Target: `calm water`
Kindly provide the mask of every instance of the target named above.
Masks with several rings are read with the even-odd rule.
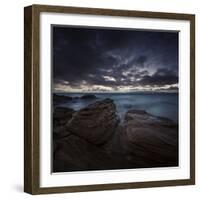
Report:
[[[116,105],[117,109],[117,111],[120,117],[123,117],[126,112],[131,109],[141,109],[146,111],[149,113],[154,115],[168,118],[176,122],[178,121],[178,94],[176,93],[128,93],[124,94],[114,93],[97,93],[93,94],[99,99],[84,100],[80,99],[73,99],[73,100],[63,104],[58,105],[61,106],[72,108],[75,110],[78,110],[96,101],[101,100],[106,98],[110,98],[113,99]],[[62,93],[62,95],[64,95],[74,97],[79,97],[83,95],[84,94],[78,93]]]

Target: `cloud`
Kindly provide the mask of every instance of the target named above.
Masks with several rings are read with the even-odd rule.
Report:
[[[114,82],[112,81],[116,82],[116,79],[114,77],[108,76],[104,76],[102,77],[106,80],[104,81],[109,81]]]
[[[94,89],[94,84],[98,90],[103,90],[102,88],[117,90],[121,87],[127,88],[138,87],[143,87],[149,85],[158,85],[162,86],[177,83],[178,81],[178,34],[170,32],[137,31],[133,30],[120,30],[98,29],[74,27],[65,27],[53,26],[53,80],[55,88],[62,85],[62,88],[70,88],[76,90],[81,88]]]
[[[159,69],[151,76],[147,75],[143,77],[140,81],[140,84],[145,85],[160,85],[173,84],[178,83],[178,77],[174,71],[172,70],[161,68],[163,69]]]

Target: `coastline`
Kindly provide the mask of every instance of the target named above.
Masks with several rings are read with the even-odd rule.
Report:
[[[169,119],[162,117],[158,117],[148,113],[144,110],[137,110],[131,109],[127,111],[123,119],[120,119],[117,113],[116,106],[113,100],[108,98],[103,100],[95,99],[95,102],[81,109],[76,111],[70,108],[62,107],[55,107],[53,115],[53,136],[54,140],[53,149],[53,171],[56,172],[77,171],[92,170],[117,169],[140,168],[158,167],[177,166],[178,164],[178,124]],[[89,96],[89,98],[96,98],[93,96]],[[64,96],[62,101],[66,101]]]

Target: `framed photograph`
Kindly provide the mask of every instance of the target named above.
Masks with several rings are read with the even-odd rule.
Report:
[[[25,97],[24,163],[24,191],[31,194],[71,192],[165,186],[190,185],[195,183],[195,16],[190,14],[151,12],[87,8],[40,5],[34,5],[24,8],[25,31],[24,36],[25,83],[24,85]]]

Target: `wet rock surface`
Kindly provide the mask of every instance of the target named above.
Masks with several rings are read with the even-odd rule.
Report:
[[[54,152],[53,168],[55,172],[73,171],[80,170],[86,170],[115,169],[117,165],[118,166],[122,166],[122,163],[120,163],[119,159],[116,159],[109,155],[104,149],[100,147],[90,143],[82,138],[79,137],[75,135],[70,135],[67,137],[63,138],[63,139],[56,142],[56,146]]]
[[[131,110],[126,113],[124,121],[118,129],[119,133],[115,135],[110,147],[107,147],[111,152],[118,148],[117,152],[120,157],[120,154],[124,154],[124,158],[130,162],[137,167],[147,167],[178,166],[178,126],[172,121],[168,119],[157,117],[149,114],[145,111]],[[120,146],[120,150],[118,147]]]
[[[102,101],[98,101],[78,111],[69,122],[67,126],[68,130],[74,134],[79,136],[94,144],[99,145],[106,143],[110,137],[114,134],[116,127],[119,121],[118,117],[116,113],[116,109],[115,105],[111,99],[106,99]]]
[[[66,110],[60,108],[56,110],[54,118],[55,120],[55,128],[62,127],[61,131],[57,129],[55,131],[57,136],[54,141],[53,147],[54,151],[53,160],[53,172],[88,170],[100,170],[134,168],[157,167],[178,166],[178,125],[168,119],[154,116],[143,110],[129,110],[125,115],[124,119],[119,120],[114,102],[110,99],[104,99],[104,100],[96,102],[76,112],[71,109],[66,108]]]
[[[72,117],[75,112],[74,110],[70,108],[60,107],[56,107],[55,109],[54,107],[53,116],[53,138],[55,139],[68,135],[69,133],[66,128],[68,122]]]

